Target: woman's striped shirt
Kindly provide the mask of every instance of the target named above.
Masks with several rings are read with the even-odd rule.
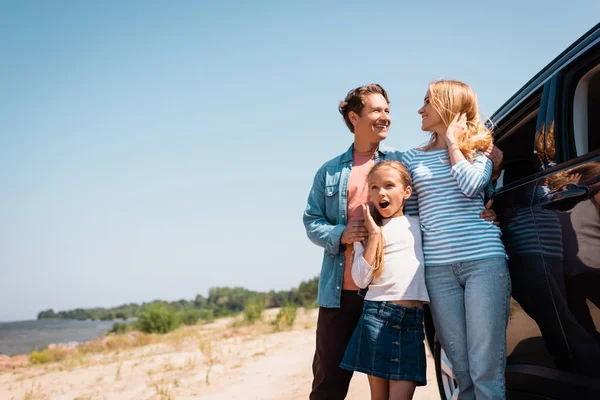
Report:
[[[402,161],[410,171],[412,179],[413,195],[408,199],[405,209],[406,215],[419,215],[423,234],[423,247],[426,266],[444,265],[499,256],[506,257],[500,229],[491,222],[486,221],[478,215],[484,208],[484,189],[490,179],[492,171],[492,161],[482,154],[476,156],[472,164],[466,159],[451,166],[447,150],[434,150],[424,151],[413,149],[403,154]]]

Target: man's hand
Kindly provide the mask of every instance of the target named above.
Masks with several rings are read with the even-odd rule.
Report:
[[[342,234],[340,241],[343,244],[351,244],[357,241],[362,241],[368,237],[368,231],[364,224],[364,222],[361,218],[361,220],[354,220],[349,222]]]
[[[494,223],[494,225],[499,226],[501,222],[497,221],[497,216],[495,212],[491,209],[492,201],[493,200],[489,200],[486,204],[486,209],[484,210],[480,213],[480,217],[487,221],[490,221]]]
[[[495,182],[500,176],[503,169],[503,152],[498,148],[492,144],[488,148],[483,154],[492,161],[493,165],[493,169],[491,177],[491,180]]]

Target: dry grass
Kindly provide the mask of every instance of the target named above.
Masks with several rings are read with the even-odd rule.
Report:
[[[210,374],[214,365],[219,361],[218,357],[215,350],[212,340],[201,340],[199,346],[200,350],[204,356],[204,364],[207,368],[205,376],[205,380],[206,384],[210,384]]]
[[[38,351],[32,351],[29,358],[30,363],[35,364],[43,364],[60,361],[64,359],[69,355],[69,351],[65,348],[56,346],[58,347],[53,348],[49,348],[44,350]]]
[[[38,365],[13,370],[13,376],[1,390],[6,390],[12,382],[10,394],[17,400],[38,400],[71,393],[68,399],[113,398],[117,390],[127,392],[127,387],[138,382],[141,386],[140,398],[173,399],[185,394],[197,394],[204,390],[213,390],[221,384],[227,371],[244,368],[259,359],[271,354],[274,325],[277,310],[266,310],[263,320],[233,328],[231,324],[235,317],[218,320],[210,324],[183,327],[164,335],[154,335],[131,332],[106,336],[75,347],[55,347],[40,352],[49,360]],[[312,324],[313,316],[307,319],[303,310],[299,312],[299,318],[292,330],[298,330],[308,323]],[[88,376],[83,380],[78,378],[71,382],[54,382],[55,376]],[[44,386],[44,393],[36,387],[42,382]]]

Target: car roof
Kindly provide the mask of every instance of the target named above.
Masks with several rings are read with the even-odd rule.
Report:
[[[540,87],[551,77],[575,58],[575,56],[600,41],[600,22],[583,35],[555,58],[545,67],[532,78],[502,105],[498,109],[490,118],[496,125],[501,120],[523,101],[528,95]]]

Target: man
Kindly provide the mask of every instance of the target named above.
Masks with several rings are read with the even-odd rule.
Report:
[[[346,348],[362,312],[362,299],[351,276],[353,242],[363,240],[369,235],[363,223],[361,205],[368,202],[367,173],[375,163],[388,159],[400,160],[403,152],[384,146],[381,142],[386,138],[391,122],[387,92],[378,84],[369,84],[350,91],[338,108],[348,128],[354,135],[354,142],[346,152],[328,161],[317,171],[309,196],[303,220],[310,241],[325,249],[319,283],[318,298],[319,311],[316,335],[316,349],[313,361],[313,381],[310,400],[326,399],[330,400],[345,399],[352,373],[339,367]]]
[[[345,399],[352,373],[339,367],[343,354],[362,312],[362,298],[358,294],[358,288],[351,279],[352,245],[353,241],[361,241],[367,237],[367,229],[363,226],[361,204],[368,202],[368,193],[366,174],[375,163],[386,159],[400,159],[402,153],[379,144],[386,137],[391,122],[387,92],[379,84],[371,84],[351,90],[340,105],[339,110],[354,137],[354,142],[346,152],[325,163],[316,174],[303,218],[308,236],[312,242],[324,248],[324,256],[319,283],[318,297],[319,313],[317,325],[317,342],[313,365],[314,378],[310,399]]]

